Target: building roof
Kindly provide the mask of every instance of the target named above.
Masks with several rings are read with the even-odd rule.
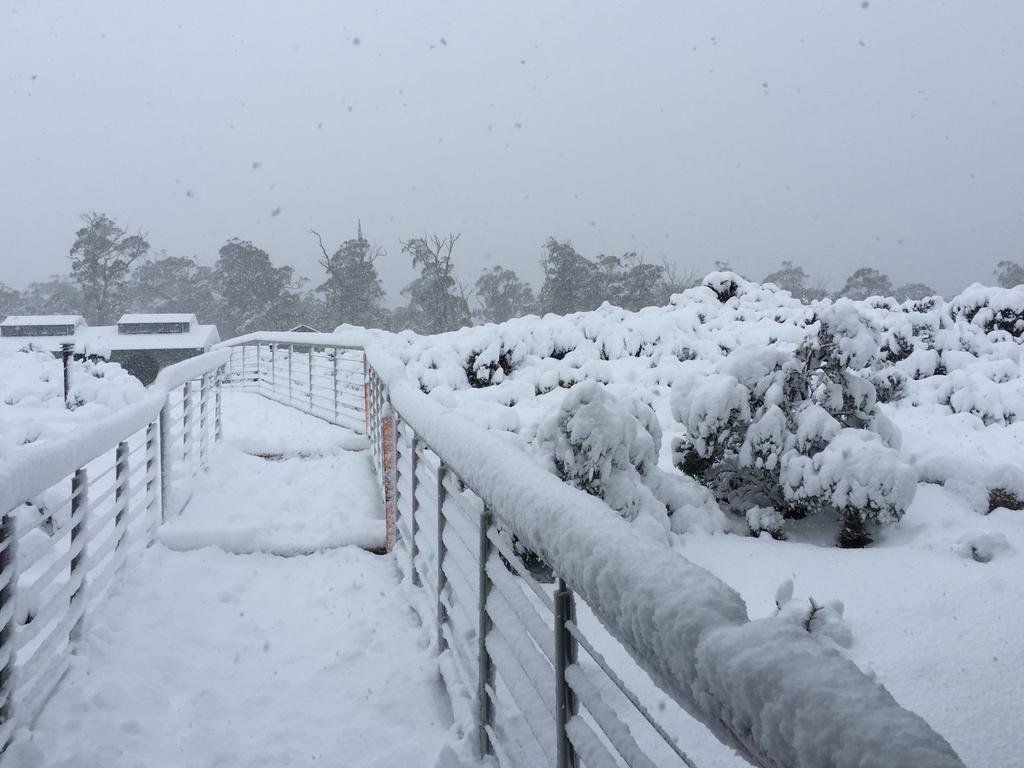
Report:
[[[187,333],[163,333],[119,334],[117,326],[78,327],[73,336],[6,337],[0,340],[4,348],[20,348],[30,343],[36,348],[45,351],[55,352],[60,350],[62,341],[70,339],[74,341],[76,352],[99,355],[105,357],[111,352],[133,350],[186,349],[208,349],[221,339],[215,325],[192,325]]]
[[[16,316],[12,315],[5,318],[0,324],[0,326],[10,327],[13,326],[46,326],[69,325],[77,327],[86,325],[84,319],[81,315],[38,315]]]
[[[152,324],[175,323],[186,323],[192,326],[198,325],[198,321],[196,315],[187,313],[138,313],[132,314],[125,314],[116,322],[119,324]]]
[[[306,324],[301,324],[292,328],[288,331],[289,333],[296,332],[306,332],[318,333],[322,332]]]

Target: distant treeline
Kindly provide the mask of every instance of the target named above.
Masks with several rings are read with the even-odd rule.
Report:
[[[695,270],[683,273],[674,264],[651,264],[635,252],[587,258],[576,251],[570,241],[549,237],[543,244],[541,257],[544,279],[538,292],[508,267],[495,266],[485,269],[471,286],[463,285],[454,274],[460,234],[430,235],[403,240],[401,250],[419,274],[401,292],[405,305],[388,309],[377,266],[383,250],[372,246],[358,225],[356,235],[332,249],[316,231],[310,231],[322,255],[323,283],[309,288],[289,266],[275,266],[268,253],[250,241],[233,237],[220,248],[213,267],[198,264],[193,258],[153,253],[144,233],[130,234],[105,214],[87,213],[69,251],[71,273],[32,284],[21,292],[0,282],[0,314],[82,314],[92,324],[112,323],[123,312],[193,312],[204,322],[217,324],[223,338],[259,330],[284,330],[303,323],[328,331],[343,323],[432,334],[480,322],[499,322],[525,314],[566,313],[594,309],[605,301],[630,310],[667,304],[670,296],[698,283],[700,276]],[[892,296],[902,301],[933,295],[931,287],[917,282],[895,287],[888,276],[868,266],[854,271],[839,290],[831,294],[822,282],[812,282],[804,268],[785,260],[779,269],[763,277],[805,301],[832,295],[860,299],[872,295]],[[1024,282],[1024,265],[1003,260],[995,270],[998,284],[1008,287]],[[730,269],[720,261],[715,268]]]

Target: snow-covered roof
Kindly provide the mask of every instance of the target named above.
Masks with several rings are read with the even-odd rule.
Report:
[[[106,357],[108,352],[131,350],[166,349],[208,349],[221,339],[215,325],[192,325],[189,331],[181,333],[151,333],[119,334],[117,326],[78,327],[72,338],[77,351],[94,354]],[[57,336],[38,336],[34,337],[11,337],[0,339],[0,346],[7,348],[20,348],[29,343],[40,350],[55,352],[60,350],[61,342],[69,338]]]
[[[175,323],[185,323],[194,326],[198,324],[196,315],[187,313],[137,313],[133,314],[129,313],[122,316],[117,322],[119,324],[152,324]]]
[[[15,326],[50,326],[69,325],[77,327],[86,325],[84,319],[81,315],[38,315],[16,316],[12,315],[5,318],[0,324],[0,326],[8,327]]]

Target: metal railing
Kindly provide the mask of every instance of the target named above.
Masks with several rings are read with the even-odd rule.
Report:
[[[694,768],[693,762],[614,669],[597,646],[609,644],[609,635],[598,627],[595,637],[584,633],[577,615],[578,599],[565,580],[521,551],[511,531],[499,523],[492,511],[389,403],[385,381],[371,369],[368,373],[369,434],[393,534],[394,549],[402,572],[419,598],[413,601],[425,625],[431,627],[445,682],[468,727],[473,728],[478,756],[491,755],[507,766],[627,766],[641,768],[678,765]]]
[[[221,437],[221,385],[226,354],[212,353],[167,368],[143,399],[119,413],[65,436],[24,447],[8,460],[0,474],[0,704],[0,753],[8,742],[14,728],[31,723],[68,668],[74,644],[86,629],[90,609],[103,600],[110,584],[138,552],[150,544],[159,521],[179,512],[188,500],[193,478],[207,462],[211,445]]]
[[[360,432],[364,432],[365,390],[364,352],[362,347],[314,339],[307,343],[302,342],[312,334],[255,334],[228,341],[223,345],[232,352],[228,367],[228,383],[253,390],[271,399],[328,421]]]

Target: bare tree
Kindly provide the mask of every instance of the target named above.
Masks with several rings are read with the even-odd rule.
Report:
[[[402,252],[411,254],[413,266],[420,270],[420,275],[403,290],[403,295],[409,296],[410,304],[406,314],[417,330],[426,333],[437,333],[455,329],[470,324],[470,313],[464,290],[455,277],[453,251],[462,233],[450,233],[446,236],[433,235],[411,239],[402,243]]]
[[[131,236],[105,214],[90,213],[82,216],[86,226],[79,229],[69,254],[72,261],[72,274],[82,290],[85,314],[94,322],[107,323],[113,321],[117,302],[126,284],[131,265],[148,252],[150,246],[141,231]]]

